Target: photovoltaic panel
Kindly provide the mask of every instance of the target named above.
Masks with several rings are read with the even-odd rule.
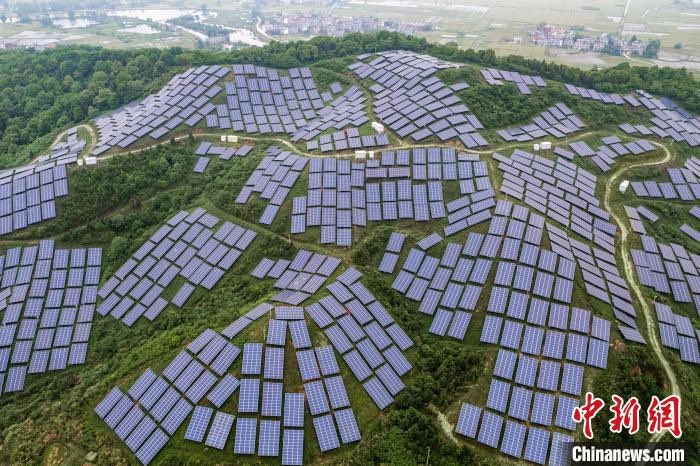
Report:
[[[285,466],[301,466],[303,458],[303,441],[304,431],[302,430],[285,429],[283,435],[283,447],[281,464]]]
[[[234,445],[234,454],[254,454],[255,450],[257,431],[257,419],[251,418],[243,418],[239,417],[236,422],[236,429]]]
[[[545,464],[548,452],[549,446],[550,432],[540,428],[530,427],[528,431],[527,441],[524,455],[524,459],[540,464]]]
[[[493,448],[497,448],[500,440],[503,421],[503,417],[488,411],[484,411],[478,437],[478,442],[492,447]]]
[[[218,411],[215,415],[205,443],[206,445],[220,450],[224,449],[227,440],[235,418],[235,416],[224,412]]]
[[[203,406],[196,406],[185,434],[185,439],[197,442],[202,442],[204,438],[213,410]]]

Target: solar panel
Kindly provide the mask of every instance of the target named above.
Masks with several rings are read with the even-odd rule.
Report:
[[[196,406],[185,434],[185,439],[197,442],[202,442],[204,438],[213,410],[203,406]]]
[[[270,456],[279,456],[280,428],[280,422],[277,420],[260,420],[260,434],[258,444],[258,455],[263,457]]]
[[[236,431],[234,445],[234,454],[254,454],[257,434],[257,419],[251,418],[244,418],[238,417],[236,424]]]
[[[301,466],[303,459],[303,440],[304,430],[299,430],[285,429],[283,435],[283,447],[281,464],[287,466]]]
[[[516,458],[520,458],[527,428],[526,426],[512,421],[508,420],[504,431],[500,451],[508,455]]]
[[[235,418],[235,416],[224,412],[218,411],[215,415],[205,443],[208,446],[222,450],[224,449],[227,440]]]
[[[503,417],[488,411],[484,411],[478,437],[478,442],[492,447],[497,449],[500,439],[503,421]]]
[[[527,441],[524,455],[524,459],[540,464],[545,464],[548,452],[549,446],[550,432],[540,428],[530,427],[528,431]]]
[[[456,426],[455,431],[460,434],[470,438],[475,438],[481,414],[481,408],[475,406],[464,402],[461,407],[460,412]]]

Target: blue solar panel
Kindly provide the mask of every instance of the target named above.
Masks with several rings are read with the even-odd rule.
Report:
[[[516,383],[532,387],[534,387],[538,363],[536,358],[528,356],[521,355],[519,359],[515,379]]]
[[[333,412],[334,413],[340,434],[340,437],[343,444],[359,441],[361,437],[357,423],[353,412],[351,408],[341,410]]]
[[[207,446],[222,450],[224,449],[227,440],[235,418],[233,415],[218,411],[215,415],[205,443]]]
[[[260,434],[258,444],[258,455],[265,457],[273,457],[279,455],[280,429],[280,422],[276,420],[260,420]]]
[[[285,466],[301,466],[303,459],[303,442],[304,430],[297,430],[285,429],[283,435],[283,447],[281,464]]]
[[[257,431],[257,419],[251,418],[244,418],[238,417],[236,424],[236,431],[234,445],[234,454],[254,454],[255,450]]]
[[[564,364],[561,380],[561,386],[560,390],[564,393],[579,396],[581,393],[583,378],[583,366],[573,364],[565,363]]]
[[[365,389],[379,409],[382,410],[386,408],[390,404],[393,402],[393,398],[377,377],[374,377],[369,380],[363,384]]]
[[[464,402],[461,407],[460,412],[456,426],[455,431],[460,434],[470,438],[475,438],[481,414],[481,408],[475,406]]]
[[[313,419],[317,439],[319,444],[319,447],[322,452],[328,451],[339,447],[340,443],[338,437],[333,418],[330,414],[322,416]]]
[[[239,395],[238,411],[244,413],[253,413],[258,412],[260,384],[260,380],[256,379],[245,379],[241,379]]]
[[[486,406],[492,409],[502,412],[506,412],[510,389],[510,384],[506,382],[496,379],[492,379],[487,399]]]
[[[478,442],[492,447],[493,448],[498,448],[503,422],[503,417],[487,411],[484,411],[478,438]]]
[[[577,399],[561,395],[558,400],[555,424],[558,427],[574,431],[576,428],[576,424],[573,420],[573,416],[572,415],[575,408],[579,406],[579,400]]]
[[[541,425],[550,426],[552,418],[555,399],[555,395],[538,392],[535,392],[533,402],[533,409],[530,421]]]
[[[196,406],[184,437],[187,440],[198,442],[202,442],[211,418],[213,411],[213,409],[202,406]]]
[[[525,448],[524,459],[540,464],[545,464],[549,447],[550,432],[536,427],[530,427],[528,434],[527,443]]]
[[[512,421],[508,420],[503,434],[500,451],[508,455],[516,458],[520,458],[525,438],[526,430],[527,430],[526,426]]]

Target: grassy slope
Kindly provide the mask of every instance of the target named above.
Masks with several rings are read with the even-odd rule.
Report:
[[[261,157],[262,145],[249,157],[228,162],[213,161],[203,177],[192,174],[194,144],[186,140],[176,147],[165,146],[158,149],[105,162],[90,171],[70,170],[71,196],[58,203],[59,220],[28,229],[4,241],[7,246],[53,235],[61,245],[101,245],[104,249],[103,281],[165,220],[178,210],[202,206],[221,217],[253,228],[260,234],[251,247],[211,293],[197,290],[183,311],[170,307],[153,323],[139,321],[131,330],[110,318],[96,317],[86,365],[55,374],[28,377],[26,391],[0,398],[0,430],[5,447],[0,452],[0,462],[39,463],[43,459],[75,465],[90,451],[99,451],[98,464],[132,463],[135,459],[91,410],[114,384],[126,389],[147,366],[159,371],[193,338],[206,328],[220,329],[272,294],[272,282],[255,280],[248,274],[262,257],[292,257],[296,248],[303,247],[339,256],[366,274],[365,284],[376,294],[417,344],[407,355],[415,367],[406,380],[408,388],[389,411],[380,414],[343,363],[344,379],[364,437],[360,448],[347,447],[323,456],[323,461],[359,463],[380,461],[410,464],[426,453],[410,441],[421,434],[410,431],[410,405],[428,413],[431,403],[454,423],[462,400],[483,405],[497,348],[478,343],[488,293],[483,293],[464,342],[447,341],[426,333],[431,321],[417,312],[418,303],[408,302],[390,289],[392,278],[376,271],[389,232],[396,229],[408,234],[410,244],[437,228],[439,224],[416,224],[405,220],[387,225],[375,224],[353,232],[360,241],[350,250],[321,246],[316,228],[287,242],[291,197],[305,193],[303,178],[294,188],[274,225],[268,230],[255,223],[265,205],[259,201],[240,207],[232,201]],[[231,456],[232,440],[222,453],[183,441],[183,426],[156,460],[157,464],[199,464],[215,462],[278,463],[253,457],[243,459]],[[598,380],[608,380],[613,388],[630,368],[623,355],[636,351],[619,344],[611,354],[609,371],[587,371],[585,388],[595,387]],[[686,392],[686,412],[695,417],[685,429],[696,434],[699,399],[697,370],[677,362],[677,371]],[[617,135],[617,130],[609,130],[611,117],[587,102],[565,100],[590,124],[590,129]],[[532,98],[512,96],[511,105],[539,111],[563,97],[555,85]],[[461,372],[455,375],[454,386],[442,387],[434,385],[441,372],[455,370],[444,361],[457,358],[462,362]],[[509,462],[472,442],[468,450],[477,456],[477,463],[496,464]],[[611,319],[610,309],[578,292],[575,304]],[[307,414],[305,462],[321,461]],[[298,390],[300,385],[291,348],[287,348],[287,390]],[[445,446],[446,440],[434,424],[421,427],[436,435],[433,460],[440,463],[440,451],[453,453]],[[116,174],[126,192],[95,195],[96,183],[112,184]],[[259,322],[248,332],[252,341],[262,341],[265,323]],[[500,172],[489,158],[490,173],[496,189],[500,181]],[[325,343],[324,336],[310,323],[314,344]],[[473,78],[467,81],[477,84],[467,92],[477,94],[482,86]],[[622,203],[643,204],[627,195],[620,198]],[[671,240],[666,230],[658,228],[660,239]],[[470,104],[478,115],[487,108]],[[583,289],[579,272],[576,281],[577,291]],[[446,200],[457,195],[446,187]],[[463,242],[464,232],[449,241]],[[677,353],[667,352],[672,361],[678,361]],[[506,125],[523,123],[514,117]],[[472,231],[486,231],[484,223]],[[659,213],[664,207],[649,205]],[[654,360],[643,367],[654,369]],[[424,393],[436,394],[426,401]],[[614,118],[636,118],[626,114]],[[235,406],[236,394],[228,405]],[[674,150],[688,152],[673,145]]]

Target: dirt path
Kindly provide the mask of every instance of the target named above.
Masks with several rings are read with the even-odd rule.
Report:
[[[88,124],[81,124],[76,126],[72,127],[61,132],[56,136],[50,145],[49,149],[58,143],[66,134],[69,130],[74,128],[78,129],[82,128],[89,132],[92,140],[90,145],[85,149],[83,151],[84,154],[88,154],[92,151],[95,146],[97,142],[97,136],[93,128]],[[39,155],[28,164],[34,164],[49,151],[47,151]]]
[[[451,441],[457,445],[461,445],[460,444],[459,440],[455,437],[454,432],[454,427],[450,423],[446,415],[438,410],[435,406],[431,404],[429,408],[436,416],[439,424],[444,433]]]
[[[631,169],[645,166],[663,164],[670,162],[676,157],[662,144],[651,142],[656,146],[662,149],[665,153],[664,157],[660,160],[646,161],[627,166],[609,178],[605,188],[604,201],[604,207],[610,214],[620,228],[621,234],[618,243],[623,266],[622,270],[625,279],[638,299],[645,317],[648,338],[647,342],[659,360],[668,379],[673,394],[681,395],[675,374],[670,364],[664,355],[660,344],[660,340],[655,323],[656,319],[651,305],[643,295],[640,285],[636,279],[634,268],[628,246],[629,229],[626,224],[615,212],[611,207],[610,197],[613,190],[617,188],[621,175]],[[650,442],[656,442],[665,434],[662,432],[651,437]]]

